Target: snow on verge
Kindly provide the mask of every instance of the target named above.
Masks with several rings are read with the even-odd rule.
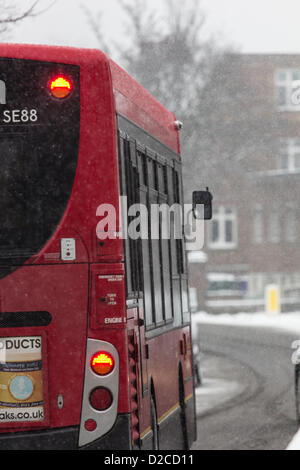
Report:
[[[296,312],[286,313],[270,315],[263,312],[256,313],[218,314],[209,314],[205,312],[192,313],[192,324],[194,333],[196,333],[198,324],[206,324],[204,323],[223,325],[255,327],[266,327],[279,329],[294,333],[300,333],[300,311]]]

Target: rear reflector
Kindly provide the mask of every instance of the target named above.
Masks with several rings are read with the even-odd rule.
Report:
[[[111,392],[106,388],[102,387],[98,387],[94,389],[93,389],[91,393],[89,398],[91,406],[95,409],[99,411],[104,411],[108,409],[111,406],[113,399]]]
[[[86,430],[91,432],[95,430],[97,428],[97,424],[95,420],[91,419],[89,419],[85,421],[84,425]]]
[[[106,375],[110,373],[113,369],[114,367],[114,360],[112,355],[108,353],[103,351],[99,351],[92,356],[91,361],[91,367],[94,372],[99,375]]]

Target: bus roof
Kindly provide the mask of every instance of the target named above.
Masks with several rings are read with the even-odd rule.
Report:
[[[169,111],[155,98],[148,92],[124,70],[115,63],[114,61],[110,60],[110,67],[112,75],[113,87],[115,97],[116,111],[134,122],[176,152],[180,153],[178,132],[175,127],[175,117],[173,113]]]
[[[105,54],[101,51],[97,49],[88,49],[58,46],[19,44],[0,44],[0,57],[6,57],[62,63],[76,64],[88,67],[90,72],[92,65],[100,62],[104,63],[110,69],[115,100],[116,112],[122,115],[136,124],[167,146],[176,152],[180,154],[179,133],[175,126],[175,117],[173,113],[169,111],[124,70],[120,67]]]

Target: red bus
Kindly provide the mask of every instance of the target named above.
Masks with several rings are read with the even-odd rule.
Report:
[[[0,183],[1,205],[0,258],[0,449],[188,449],[195,438],[195,412],[187,269],[183,240],[163,238],[134,240],[120,236],[122,221],[119,196],[126,196],[128,204],[182,204],[182,185],[179,137],[174,115],[168,111],[123,70],[100,51],[58,47],[0,44]],[[116,231],[101,238],[101,203],[116,207]]]

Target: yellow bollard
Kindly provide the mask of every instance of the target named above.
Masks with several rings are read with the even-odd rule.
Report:
[[[280,290],[278,285],[274,284],[270,284],[265,287],[265,310],[267,314],[279,314],[280,312]]]

